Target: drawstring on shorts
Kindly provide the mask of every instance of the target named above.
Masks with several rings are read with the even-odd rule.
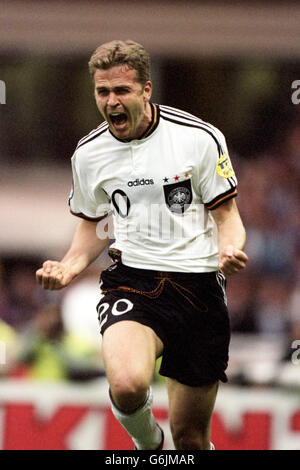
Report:
[[[125,286],[120,286],[116,288],[112,289],[107,289],[102,291],[104,294],[112,292],[120,291],[125,292],[129,292],[142,295],[150,299],[154,299],[159,297],[163,291],[164,288],[167,281],[171,284],[176,291],[181,295],[197,310],[203,312],[207,312],[208,310],[207,306],[200,302],[202,307],[196,304],[187,294],[188,294],[198,301],[199,305],[199,300],[195,294],[172,279],[166,276],[162,277],[154,277],[154,279],[158,279],[160,281],[157,286],[154,290],[148,292],[135,289],[131,287]]]

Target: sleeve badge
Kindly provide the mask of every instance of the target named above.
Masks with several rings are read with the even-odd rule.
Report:
[[[221,177],[228,178],[235,176],[235,175],[230,159],[228,154],[223,154],[219,159],[216,166],[216,170],[217,172]]]

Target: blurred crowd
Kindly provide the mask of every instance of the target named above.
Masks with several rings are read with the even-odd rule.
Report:
[[[282,352],[282,361],[290,359],[292,341],[300,339],[300,261],[299,250],[300,200],[299,196],[300,144],[300,121],[296,120],[282,139],[262,153],[243,158],[233,153],[232,158],[239,182],[238,206],[247,231],[247,242],[245,250],[250,258],[246,271],[228,279],[227,292],[231,323],[233,334],[271,335],[284,340],[286,347]],[[66,380],[81,381],[103,376],[104,372],[100,351],[101,340],[95,307],[99,299],[98,278],[104,263],[97,263],[77,279],[65,291],[53,292],[45,291],[35,283],[35,270],[39,267],[38,263],[25,263],[23,259],[8,263],[3,260],[0,272],[0,340],[6,344],[5,364],[0,362],[0,375],[41,380]]]
[[[228,295],[232,329],[235,332],[275,335],[286,338],[287,348],[290,348],[291,339],[300,339],[300,257],[299,253],[300,211],[300,119],[289,128],[281,142],[277,142],[265,152],[246,159],[234,158],[239,180],[239,196],[237,201],[247,232],[246,252],[249,256],[249,263],[246,270],[228,282]]]
[[[97,314],[95,307],[99,297],[97,276],[93,269],[89,270],[66,291],[45,291],[35,282],[35,270],[39,266],[14,263],[11,267],[8,279],[3,275],[0,285],[0,340],[5,343],[5,357],[0,366],[0,375],[23,379],[51,381],[84,381],[99,377],[104,375],[100,351],[100,336],[98,332]]]

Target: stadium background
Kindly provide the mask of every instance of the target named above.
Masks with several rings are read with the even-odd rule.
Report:
[[[230,384],[221,387],[213,421],[213,439],[218,449],[300,449],[300,380],[297,350],[300,345],[299,171],[300,143],[300,104],[292,84],[300,78],[300,6],[295,2],[251,2],[146,1],[142,2],[124,1],[36,1],[20,2],[0,0],[0,79],[6,84],[6,104],[0,104],[0,207],[1,219],[0,244],[0,449],[104,449],[131,448],[127,438],[110,416],[106,382],[103,376],[94,306],[98,295],[98,271],[108,262],[104,256],[62,293],[47,293],[35,284],[34,272],[46,258],[60,258],[69,244],[77,220],[68,213],[67,200],[71,184],[70,159],[77,141],[100,123],[87,70],[87,60],[97,45],[115,38],[131,38],[145,45],[152,58],[153,101],[184,109],[219,127],[225,133],[239,181],[238,205],[248,233],[246,249],[250,259],[246,272],[228,280],[228,294],[233,334],[229,370]],[[155,413],[167,432],[167,447],[172,448],[167,426],[167,400],[162,382],[156,374],[154,382]]]

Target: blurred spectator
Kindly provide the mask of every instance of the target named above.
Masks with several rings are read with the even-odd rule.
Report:
[[[255,289],[255,282],[246,270],[237,276],[227,281],[227,290],[228,306],[232,332],[245,333],[253,333],[257,332],[257,327],[255,319],[255,297],[254,293]]]
[[[290,346],[290,339],[300,335],[300,325],[299,314],[300,302],[299,285],[294,281],[300,277],[299,261],[296,261],[299,256],[300,203],[299,194],[300,190],[299,171],[300,119],[297,119],[285,133],[282,139],[270,143],[268,150],[261,154],[243,159],[235,156],[239,182],[239,193],[238,204],[247,232],[246,252],[249,256],[249,262],[245,272],[228,280],[228,294],[231,322],[233,331],[249,333],[276,334],[286,339]]]
[[[19,358],[19,366],[25,372],[25,377],[37,380],[57,381],[66,380],[77,380],[81,381],[99,377],[103,375],[99,350],[84,337],[70,333],[65,332],[63,325],[60,306],[56,304],[47,304],[40,308],[36,313],[33,320],[28,326],[27,330],[23,334],[23,343],[21,352]]]
[[[289,312],[290,326],[289,333],[286,339],[286,349],[283,355],[283,360],[291,361],[291,356],[293,353],[292,345],[294,341],[300,341],[300,313],[299,315],[300,307],[300,254],[298,254],[296,259],[294,263],[295,275],[294,281],[292,284],[291,290],[289,298]]]
[[[300,208],[296,197],[295,184],[296,176],[289,177],[286,170],[284,161],[279,162],[270,156],[265,156],[259,159],[242,164],[239,205],[242,217],[247,230],[247,250],[250,260],[251,266],[259,272],[278,274],[290,277],[296,249],[296,232],[293,228],[295,224],[294,218]]]
[[[41,294],[36,282],[33,267],[24,263],[22,259],[7,264],[7,265],[3,270],[4,274],[0,277],[0,318],[19,331],[26,326],[33,317],[40,303],[46,298],[45,294]]]
[[[96,307],[100,299],[100,288],[99,286],[100,272],[113,263],[106,252],[99,257],[96,263],[91,266],[77,279],[75,279],[69,287],[63,291],[62,304],[62,320],[67,333],[84,336],[89,341],[95,345],[95,348],[100,348],[101,342],[101,338]]]
[[[269,276],[264,278],[259,282],[256,298],[255,319],[258,333],[265,334],[273,334],[279,336],[286,337],[289,333],[290,324],[289,309],[289,301],[290,291],[288,283],[279,277],[273,277]]]
[[[262,275],[258,278],[246,272],[228,281],[228,290],[227,288],[231,324],[233,332],[244,333],[252,333],[264,335],[276,335],[286,337],[289,335],[290,327],[290,290],[288,282],[278,277],[267,275]]]
[[[2,320],[0,318],[0,378],[10,375],[16,364],[17,359],[19,352],[20,345],[20,341],[17,333],[12,327]]]
[[[15,313],[9,299],[8,290],[5,286],[4,275],[4,269],[2,264],[0,262],[0,319],[4,322],[8,324],[12,324],[14,323]]]
[[[14,312],[14,316],[12,324],[17,328],[20,329],[27,324],[33,317],[38,305],[38,291],[35,279],[32,270],[28,267],[21,267],[14,269],[11,274],[9,286],[10,297],[10,301]]]
[[[66,331],[71,334],[79,334],[85,337],[97,347],[100,349],[101,339],[97,315],[96,306],[100,299],[99,276],[98,270],[94,271],[90,270],[79,280],[73,282],[69,288],[65,290],[62,300],[62,319]]]

